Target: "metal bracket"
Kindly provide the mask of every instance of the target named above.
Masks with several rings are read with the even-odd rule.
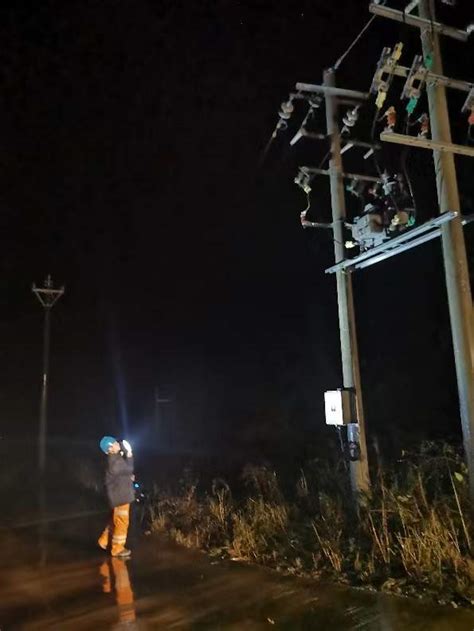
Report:
[[[441,234],[441,226],[451,221],[459,215],[455,211],[445,213],[425,223],[381,244],[350,259],[346,259],[325,270],[325,273],[330,274],[342,271],[351,271],[368,267],[381,261],[411,249],[440,236]]]
[[[380,144],[369,143],[350,138],[343,138],[342,140],[343,146],[341,150],[341,154],[343,154],[349,150],[353,147],[359,147],[373,151],[382,149]]]
[[[377,65],[376,71],[373,78],[370,90],[371,94],[383,92],[387,93],[393,80],[394,72],[401,54],[401,47],[399,46],[393,50],[389,47],[384,47]]]
[[[401,99],[419,99],[421,95],[422,90],[424,87],[428,73],[428,69],[424,65],[424,61],[422,55],[416,55],[409,71],[407,79],[402,92]]]
[[[469,112],[473,110],[474,110],[474,87],[471,87],[471,88],[468,95],[466,100],[462,108],[462,112]]]
[[[416,56],[410,70],[408,67],[391,63],[386,55],[386,51],[391,49],[384,48],[374,76],[371,88],[371,93],[383,92],[387,92],[395,76],[406,77],[407,81],[405,85],[404,92],[407,88],[412,72],[416,71],[416,64],[418,60],[422,60],[422,56]],[[425,82],[430,85],[440,85],[449,88],[474,94],[474,84],[461,80],[454,79],[433,73],[418,67],[420,78],[424,78]],[[388,75],[387,79],[383,79],[384,74]],[[421,90],[423,86],[421,84],[418,89]]]
[[[406,14],[408,14],[412,12],[414,8],[415,8],[418,6],[419,2],[419,0],[413,0],[405,7],[404,12]]]
[[[324,140],[328,137],[325,134],[313,132],[309,132],[303,127],[301,127],[290,141],[290,145],[293,146],[302,138],[308,138],[314,140]]]

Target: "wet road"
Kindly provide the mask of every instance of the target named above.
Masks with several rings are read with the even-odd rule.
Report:
[[[199,553],[182,549],[153,537],[136,539],[131,561],[111,561],[92,545],[102,523],[93,515],[87,518],[50,523],[46,532],[30,528],[0,531],[0,629],[49,629],[66,630],[134,629],[247,630],[274,629],[331,631],[350,630],[393,631],[474,631],[474,613],[410,600],[366,593],[277,575],[271,572],[230,562],[216,563]]]

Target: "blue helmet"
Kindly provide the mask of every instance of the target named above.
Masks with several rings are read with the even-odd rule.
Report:
[[[111,445],[116,442],[117,442],[116,438],[115,438],[111,436],[104,436],[100,441],[99,445],[101,450],[106,454],[108,453],[108,450],[110,446]]]

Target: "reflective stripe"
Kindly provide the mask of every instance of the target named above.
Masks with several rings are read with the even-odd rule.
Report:
[[[122,536],[117,537],[113,536],[112,539],[113,543],[123,543],[125,542],[127,537],[126,536],[122,537]]]

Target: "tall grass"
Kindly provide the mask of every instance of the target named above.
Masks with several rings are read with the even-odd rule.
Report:
[[[200,490],[196,481],[187,481],[178,493],[157,493],[152,506],[155,530],[167,532],[178,542],[219,554],[267,565],[292,573],[330,577],[335,580],[402,593],[429,594],[441,601],[453,601],[468,605],[474,603],[473,520],[468,498],[466,468],[459,456],[447,445],[440,449],[429,443],[417,454],[404,454],[391,469],[378,472],[373,481],[373,492],[357,509],[352,505],[343,472],[319,463],[310,463],[301,473],[293,493],[285,498],[275,472],[265,467],[247,466],[242,474],[246,492],[236,499],[227,484],[221,481],[208,491]]]

